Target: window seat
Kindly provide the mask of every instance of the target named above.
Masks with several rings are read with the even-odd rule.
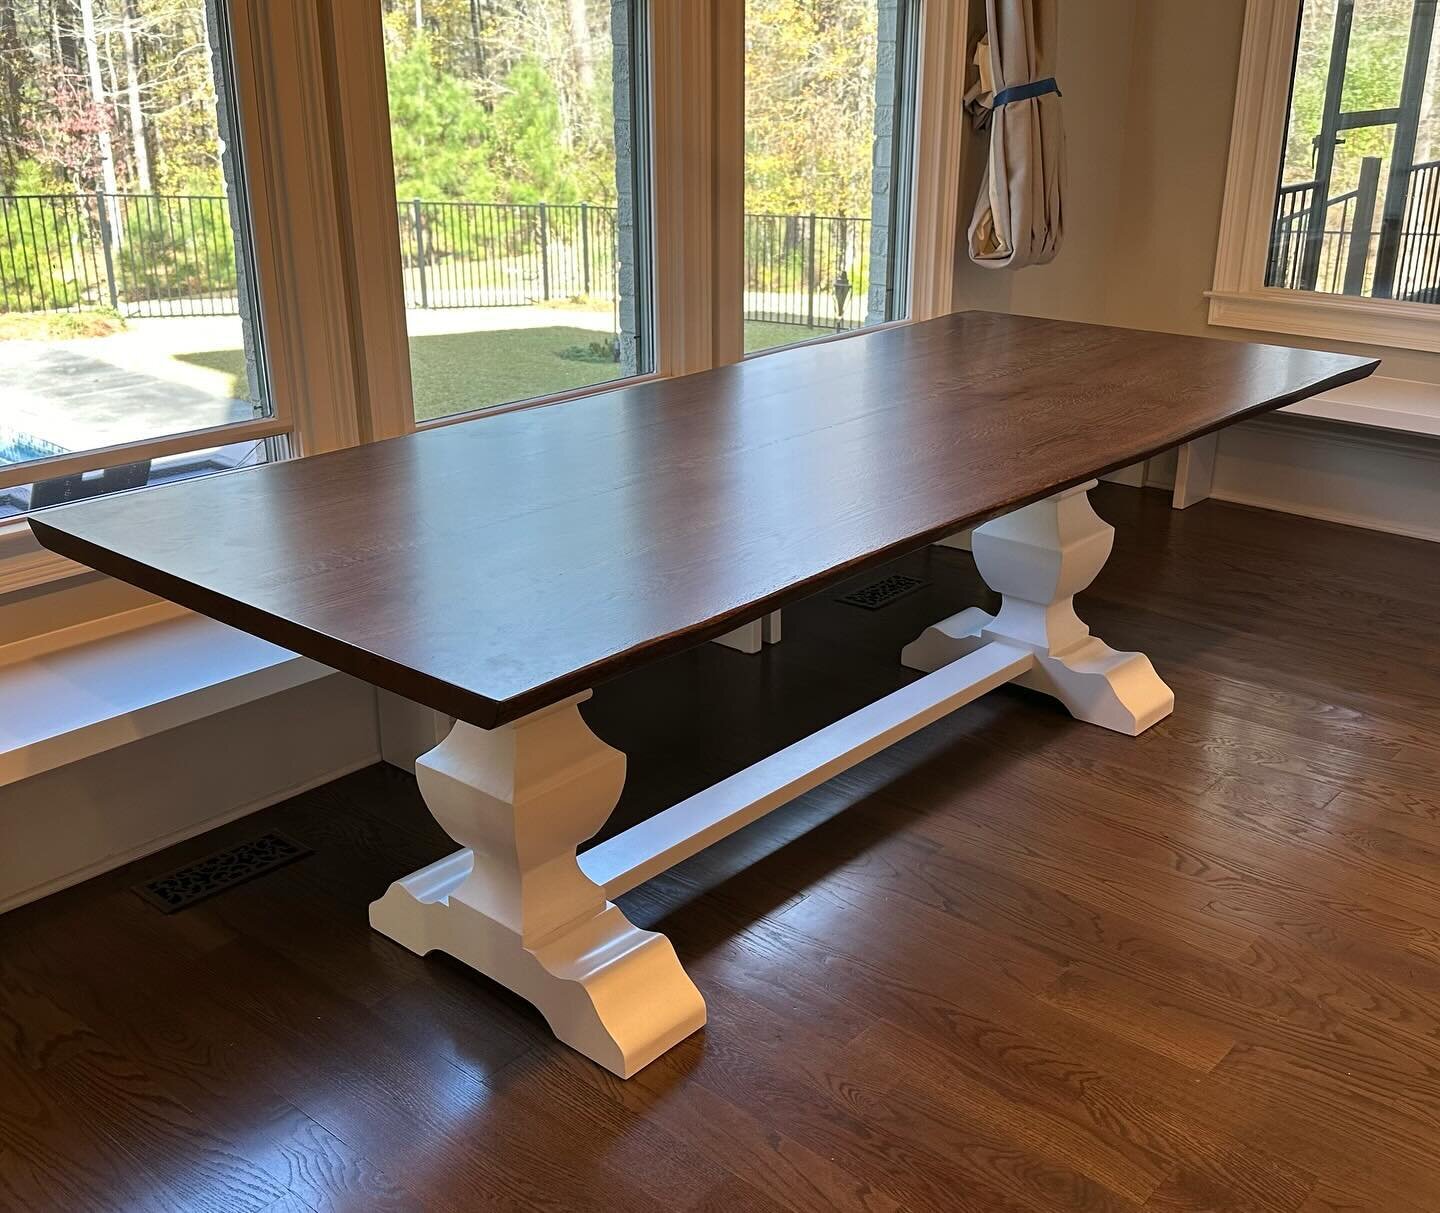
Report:
[[[1280,414],[1312,418],[1412,435],[1440,438],[1440,384],[1377,376],[1354,382],[1278,410]],[[1173,499],[1174,508],[1182,509],[1210,497],[1219,434],[1211,434],[1179,447]]]
[[[158,603],[0,647],[0,700],[7,706],[0,718],[0,787],[320,678],[331,672],[327,667],[167,603]]]

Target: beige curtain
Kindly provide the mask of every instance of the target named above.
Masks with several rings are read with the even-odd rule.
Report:
[[[968,233],[969,256],[977,265],[993,268],[1017,268],[1052,261],[1062,240],[1061,202],[1064,171],[1064,142],[1060,94],[1052,82],[1056,31],[1056,0],[986,0],[987,34],[978,44],[975,59],[981,77],[965,98],[978,123],[989,120],[990,140],[986,170]]]

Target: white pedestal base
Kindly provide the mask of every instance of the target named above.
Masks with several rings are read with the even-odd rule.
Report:
[[[582,696],[490,732],[458,722],[445,741],[417,761],[417,775],[428,806],[449,835],[470,846],[396,883],[370,907],[371,926],[420,955],[441,949],[534,1003],[559,1039],[622,1077],[629,1077],[705,1023],[705,1002],[680,965],[668,938],[635,928],[576,863],[576,845],[596,831],[613,808],[624,779],[624,757],[591,735],[576,707]]]
[[[1173,711],[1174,697],[1143,654],[1118,652],[1091,634],[1074,610],[1072,597],[1092,583],[1111,551],[1114,530],[1092,510],[1086,494],[1095,481],[986,523],[973,532],[972,547],[978,568],[988,585],[1003,595],[998,617],[972,607],[928,629],[902,650],[901,662],[910,668],[931,672],[995,640],[1024,647],[1035,653],[1035,665],[1013,681],[1058,698],[1076,718],[1130,735],[1137,735]]]
[[[393,885],[369,910],[372,926],[416,953],[443,950],[524,997],[540,1010],[559,1039],[623,1078],[630,1076],[705,1023],[705,1004],[664,936],[635,928],[610,900],[895,742],[1012,679],[1054,695],[1078,718],[1133,735],[1170,713],[1174,698],[1142,654],[1116,652],[1091,635],[1073,611],[1072,597],[1095,578],[1110,551],[1114,531],[1094,514],[1085,495],[1088,485],[1017,511],[976,529],[972,541],[978,567],[1004,600],[998,617],[972,608],[930,628],[904,650],[903,662],[928,674],[576,857],[577,845],[597,832],[616,803],[624,780],[625,758],[590,734],[576,707],[589,692],[492,731],[457,723],[443,742],[415,763],[425,803],[448,834],[465,848]]]

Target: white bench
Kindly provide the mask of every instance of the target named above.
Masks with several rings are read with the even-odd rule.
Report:
[[[1373,376],[1285,407],[1281,413],[1397,432],[1440,438],[1440,384],[1377,376]],[[1210,497],[1219,438],[1218,432],[1182,445],[1179,449],[1172,503],[1179,510]]]
[[[249,635],[163,602],[0,647],[0,699],[7,707],[0,715],[0,787],[328,675],[328,668]]]

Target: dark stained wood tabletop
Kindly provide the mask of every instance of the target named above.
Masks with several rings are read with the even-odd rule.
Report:
[[[658,656],[707,640],[851,572],[1252,415],[1370,375],[1377,361],[1340,354],[972,312],[768,355],[735,366],[439,428],[388,442],[41,511],[29,523],[46,548],[483,728],[512,720]]]

